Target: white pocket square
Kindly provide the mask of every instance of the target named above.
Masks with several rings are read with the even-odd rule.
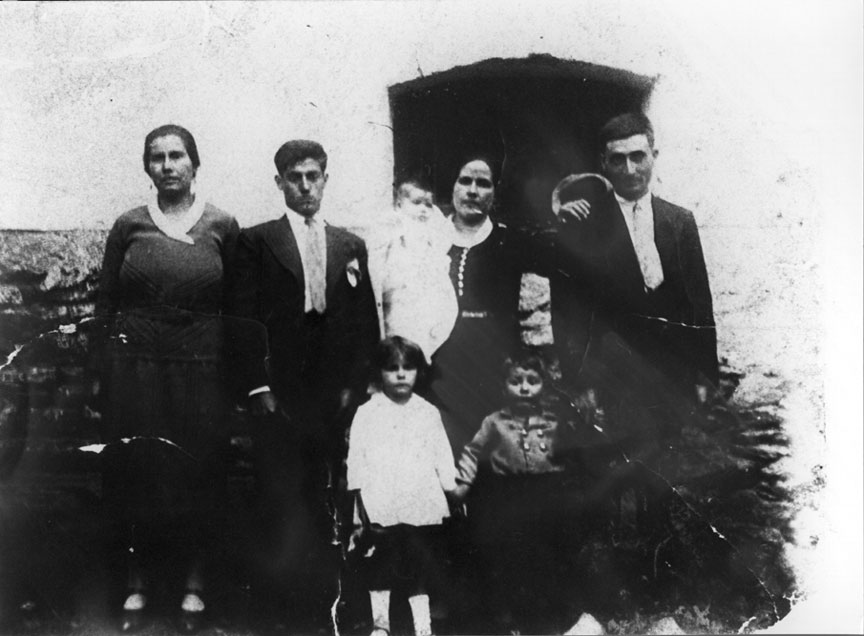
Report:
[[[361,272],[359,262],[356,257],[347,263],[346,268],[346,272],[349,284],[353,287],[356,287],[361,278]]]

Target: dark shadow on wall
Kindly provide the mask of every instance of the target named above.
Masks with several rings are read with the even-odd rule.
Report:
[[[568,174],[597,170],[596,132],[611,117],[623,112],[645,109],[656,79],[621,70],[577,61],[563,60],[545,54],[516,59],[490,59],[419,78],[389,87],[394,140],[395,180],[421,172],[431,180],[439,203],[449,203],[459,161],[465,154],[480,150],[504,160],[497,196],[499,218],[516,225],[544,224],[551,217],[550,199],[555,183]]]

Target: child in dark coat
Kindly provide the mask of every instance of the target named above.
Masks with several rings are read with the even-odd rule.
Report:
[[[467,498],[470,537],[482,561],[478,566],[488,595],[486,605],[494,614],[493,619],[504,633],[516,628],[523,632],[540,632],[555,628],[565,617],[561,616],[571,573],[567,571],[568,558],[578,550],[585,478],[578,459],[580,430],[586,426],[575,409],[567,413],[552,392],[544,361],[538,354],[526,353],[507,361],[503,408],[487,416],[472,441],[466,445],[458,462],[457,486],[454,495],[459,501]]]

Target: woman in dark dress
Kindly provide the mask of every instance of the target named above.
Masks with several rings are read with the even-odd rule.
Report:
[[[227,444],[226,409],[222,367],[224,282],[239,230],[236,219],[203,201],[193,188],[200,161],[193,136],[181,126],[167,125],[151,131],[145,139],[143,163],[157,193],[153,202],[121,214],[110,231],[105,252],[96,314],[109,320],[109,335],[102,353],[101,395],[103,402],[105,500],[120,525],[119,542],[127,561],[128,579],[121,624],[123,632],[140,628],[156,583],[153,572],[166,565],[183,578],[183,595],[178,594],[181,631],[196,631],[204,614],[203,560],[224,476],[222,461]]]
[[[478,430],[483,419],[499,407],[501,399],[500,369],[507,356],[520,342],[518,311],[521,277],[520,256],[506,227],[492,220],[489,216],[494,204],[496,183],[491,160],[480,157],[472,157],[461,166],[453,187],[453,213],[450,219],[453,226],[453,243],[449,251],[451,280],[456,291],[459,313],[452,333],[433,358],[434,378],[431,389],[435,400],[442,409],[446,430],[456,456]]]

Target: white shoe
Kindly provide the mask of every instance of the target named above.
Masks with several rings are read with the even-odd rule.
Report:
[[[565,636],[590,635],[602,635],[606,633],[601,624],[589,613],[582,613],[577,622],[565,632]]]
[[[147,598],[142,592],[136,592],[128,595],[124,603],[123,608],[124,611],[138,611],[143,610],[147,603]]]
[[[205,608],[205,604],[199,595],[193,592],[187,592],[184,597],[181,604],[181,610],[184,612],[203,612]]]

